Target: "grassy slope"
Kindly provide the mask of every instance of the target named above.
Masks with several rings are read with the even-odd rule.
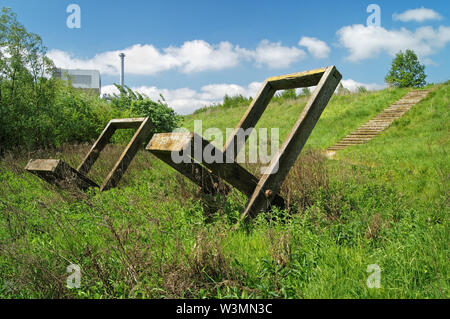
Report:
[[[104,193],[85,194],[75,191],[63,191],[42,182],[22,169],[29,157],[62,157],[75,167],[87,146],[67,147],[61,151],[44,151],[40,154],[16,155],[0,160],[0,297],[11,297],[296,297],[389,298],[448,297],[448,168],[449,121],[448,117],[450,85],[438,85],[435,91],[390,128],[368,144],[349,148],[339,153],[336,160],[327,160],[310,150],[328,147],[403,95],[407,90],[387,90],[366,94],[333,97],[308,141],[307,147],[286,182],[283,193],[301,211],[287,220],[275,211],[270,222],[261,215],[248,231],[229,231],[246,199],[235,191],[227,198],[201,198],[197,188],[147,153],[140,152],[118,188]],[[298,101],[272,103],[259,123],[260,127],[280,127],[281,139],[286,136],[299,114]],[[185,127],[192,128],[194,119],[203,119],[203,127],[233,128],[245,110],[245,106],[231,109],[212,109],[186,118]],[[90,176],[97,180],[104,176],[120,148],[109,147]],[[80,264],[82,271],[81,289],[70,290],[65,287],[68,263]],[[382,268],[380,289],[367,289],[368,264],[377,264]]]
[[[375,92],[368,94],[357,94],[338,96],[333,96],[323,113],[317,125],[314,129],[307,143],[307,147],[320,148],[325,148],[332,145],[350,132],[355,129],[385,108],[385,106],[390,104],[402,97],[407,91],[406,89],[397,89],[395,90],[386,90]],[[280,138],[282,142],[292,128],[299,116],[306,102],[305,98],[300,98],[297,100],[279,101],[275,101],[270,104],[257,124],[256,128],[279,128]],[[225,128],[234,128],[241,118],[247,108],[247,104],[242,106],[230,109],[214,108],[209,111],[189,116],[185,118],[184,126],[191,130],[194,128],[193,120],[202,120],[204,130],[210,127],[216,127],[225,132]]]

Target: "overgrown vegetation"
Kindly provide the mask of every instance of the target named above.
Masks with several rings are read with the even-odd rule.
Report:
[[[110,101],[112,106],[120,110],[130,110],[134,116],[149,117],[153,124],[153,133],[164,132],[170,132],[181,124],[182,119],[181,116],[177,115],[173,109],[168,106],[163,96],[160,94],[160,100],[154,101],[144,95],[134,91],[130,88],[121,86],[116,84],[115,86],[119,90],[119,94],[114,94],[106,97],[106,99]]]
[[[155,125],[154,132],[170,131],[178,126],[180,119],[172,109],[168,107],[164,100],[156,102],[142,95],[138,95],[129,89],[120,88],[120,94],[110,97],[109,104],[107,101],[75,89],[70,84],[52,77],[56,68],[52,61],[46,57],[46,48],[38,35],[28,32],[9,8],[2,8],[0,16],[0,154],[10,149],[17,148],[32,150],[44,147],[57,147],[65,143],[78,143],[90,141],[96,138],[111,118],[149,116]],[[125,133],[117,141],[129,140],[129,134]]]
[[[1,143],[4,151],[0,158],[0,298],[445,298],[449,297],[448,245],[449,239],[449,108],[450,83],[435,85],[427,98],[414,107],[390,128],[366,144],[350,147],[338,153],[334,161],[324,157],[322,150],[332,145],[408,92],[410,88],[391,88],[376,92],[361,89],[358,93],[351,93],[340,87],[329,103],[282,188],[282,196],[287,200],[290,212],[275,210],[261,214],[246,228],[230,231],[246,203],[246,197],[234,189],[229,195],[205,196],[195,185],[147,152],[139,151],[117,188],[101,193],[96,190],[85,192],[55,187],[24,171],[24,167],[30,158],[61,158],[75,168],[91,145],[72,143],[90,140],[112,116],[154,116],[162,131],[179,124],[178,119],[162,100],[154,102],[126,88],[119,88],[120,94],[111,97],[109,102],[85,95],[66,84],[44,77],[33,80],[22,51],[11,59],[2,56],[1,109]],[[274,98],[259,122],[257,127],[279,127],[281,142],[286,137],[304,106],[309,90],[299,94],[288,90]],[[237,123],[252,100],[239,96],[226,98],[222,105],[206,108],[184,118],[184,125],[192,130],[194,120],[203,119],[203,128],[216,127],[223,130]],[[109,144],[103,152],[88,176],[99,184],[124,148],[120,144]],[[372,289],[367,286],[368,268],[372,263],[381,267],[381,289]],[[78,264],[81,270],[80,288],[67,288],[67,265]],[[24,34],[11,11],[3,10],[2,24],[15,26]],[[13,91],[21,97],[6,103]],[[39,96],[39,86],[52,94]],[[259,167],[247,165],[257,175]],[[2,125],[9,125],[13,131],[6,131]],[[55,146],[59,147],[38,149],[38,146]],[[121,141],[119,131],[114,140]]]
[[[413,108],[391,128],[366,145],[351,147],[338,154],[337,160],[326,159],[319,150],[329,146],[405,93],[405,89],[387,89],[382,91],[334,96],[325,110],[306,147],[283,186],[283,195],[289,202],[291,215],[276,211],[260,215],[246,230],[229,231],[245,204],[245,197],[237,191],[226,197],[205,198],[194,184],[145,151],[139,152],[117,189],[102,193],[84,193],[74,189],[60,190],[25,172],[23,167],[31,156],[62,158],[75,167],[90,146],[65,146],[61,149],[33,154],[9,154],[0,161],[1,186],[0,191],[0,295],[9,298],[25,297],[50,298],[115,298],[119,297],[176,298],[225,298],[448,298],[448,128],[449,84],[437,85],[428,98]],[[269,104],[268,115],[261,120],[268,126],[276,119],[282,124],[281,140],[289,130],[292,123],[278,119],[299,114],[304,97]],[[246,107],[237,107],[231,112],[219,109],[186,117],[187,126],[195,117],[204,119],[204,128],[218,124],[226,116],[225,123],[236,123]],[[101,181],[122,149],[112,144],[99,159],[89,177]],[[81,288],[68,290],[66,266],[77,263],[82,270]],[[381,269],[381,289],[369,289],[366,284],[369,264],[378,264]],[[205,203],[213,203],[216,209],[209,209]]]

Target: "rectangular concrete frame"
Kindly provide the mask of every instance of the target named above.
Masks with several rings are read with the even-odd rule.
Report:
[[[280,150],[276,153],[267,169],[259,181],[255,190],[248,202],[245,210],[241,216],[240,222],[249,217],[253,218],[269,207],[273,199],[273,195],[278,193],[282,184],[298,157],[307,140],[338,85],[342,77],[334,65],[326,68],[303,73],[271,78],[267,80],[268,85],[275,89],[285,89],[317,85],[290,133],[284,142]],[[241,122],[245,120],[245,115],[242,121]]]
[[[218,192],[221,190],[226,192],[230,189],[227,185],[220,183],[220,179],[212,173],[209,169],[190,159],[188,163],[183,162],[175,163],[172,159],[171,154],[174,152],[181,154],[189,147],[194,134],[186,133],[158,133],[153,136],[146,148],[149,151],[154,155],[201,187],[204,193],[209,194]]]
[[[266,210],[272,203],[281,206],[285,203],[279,194],[279,190],[290,169],[298,157],[309,136],[342,77],[334,65],[326,68],[281,76],[267,79],[256,97],[252,102],[231,136],[225,144],[221,152],[212,146],[216,152],[220,152],[224,160],[220,163],[204,163],[178,164],[174,163],[171,158],[171,151],[180,152],[186,150],[188,146],[195,138],[195,134],[156,134],[145,148],[204,188],[205,183],[200,181],[192,175],[192,171],[206,171],[213,176],[209,181],[217,184],[217,179],[213,181],[215,175],[225,180],[248,196],[249,200],[245,210],[241,216],[240,221],[249,217],[253,218],[260,212]],[[289,135],[273,159],[260,180],[254,176],[234,161],[249,135],[245,135],[245,139],[239,144],[238,134],[239,130],[253,129],[277,90],[315,86],[315,89]],[[211,144],[200,137],[202,141],[202,148]],[[198,160],[193,150],[190,150],[194,160]],[[195,169],[190,169],[185,166],[190,165]],[[209,183],[206,187],[212,187]]]
[[[76,176],[78,180],[75,184],[82,189],[86,189],[78,185],[90,185],[87,187],[99,187],[98,185],[86,177],[86,176],[104,148],[107,144],[114,133],[118,129],[126,129],[137,128],[136,132],[109,173],[100,187],[100,191],[104,191],[116,186],[127,169],[142,143],[144,143],[151,133],[152,125],[151,120],[148,117],[144,118],[137,118],[115,119],[110,121],[76,170],[72,168],[67,164],[60,160],[53,160],[49,159],[45,160],[31,160],[28,164],[25,169],[51,183],[61,182],[67,178]],[[60,166],[66,168],[62,170],[56,169]],[[59,164],[55,166],[57,161]]]

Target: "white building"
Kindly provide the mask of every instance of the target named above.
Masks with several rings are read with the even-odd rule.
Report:
[[[55,73],[55,77],[63,80],[72,82],[73,87],[85,90],[90,93],[95,93],[100,96],[101,82],[101,78],[99,70],[91,70],[69,69],[64,69],[58,68]]]

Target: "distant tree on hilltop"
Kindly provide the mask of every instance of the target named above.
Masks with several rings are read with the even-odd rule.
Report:
[[[391,68],[389,72],[385,78],[385,80],[389,85],[397,87],[423,87],[426,83],[425,79],[426,75],[424,71],[425,66],[420,63],[417,56],[414,51],[409,49],[404,52],[402,51],[398,52],[392,62]]]

